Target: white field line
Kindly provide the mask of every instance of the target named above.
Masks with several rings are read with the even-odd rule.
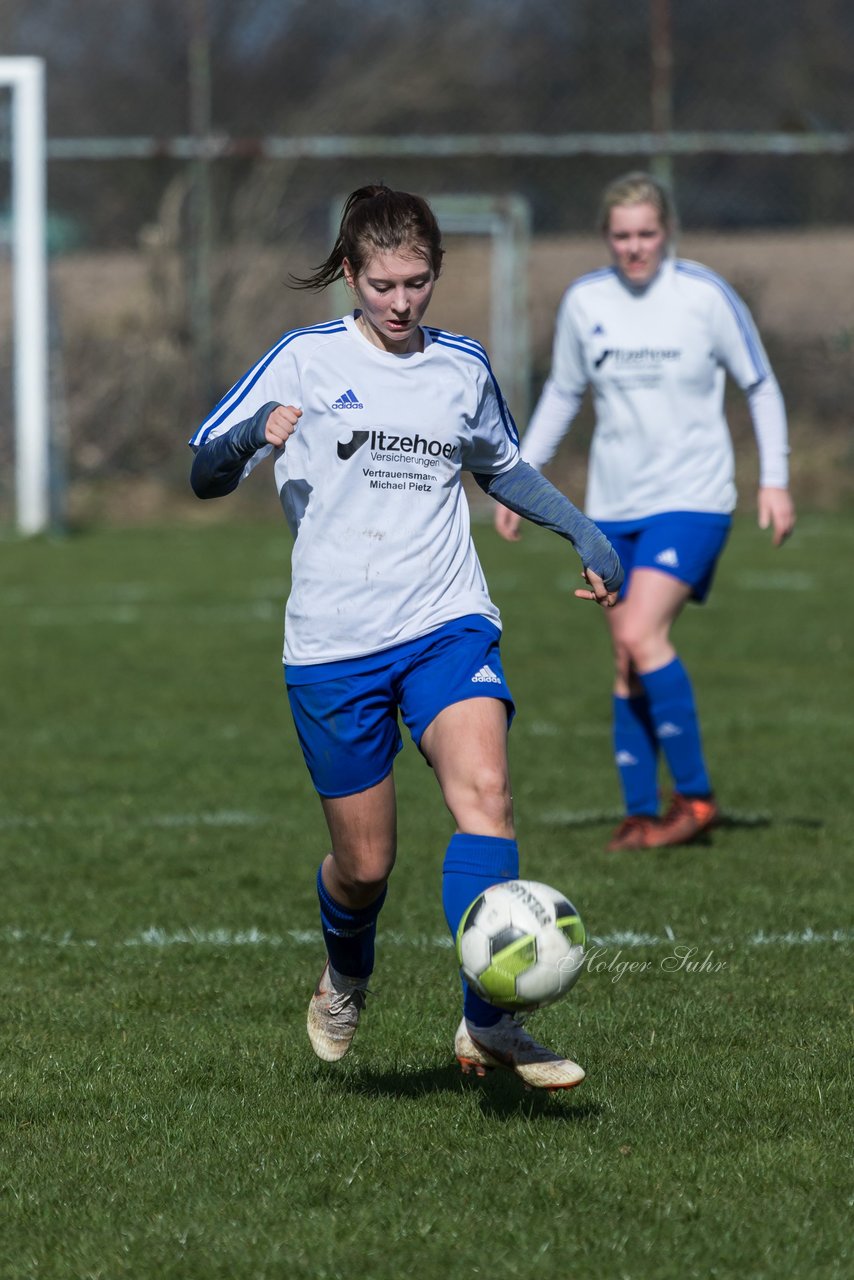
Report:
[[[247,584],[246,594],[211,603],[189,602],[160,593],[152,583],[108,584],[88,600],[76,596],[72,599],[45,599],[23,589],[0,590],[0,607],[15,610],[18,621],[35,626],[136,625],[156,615],[159,619],[177,616],[204,621],[267,622],[282,619],[287,588],[286,582],[264,581]]]
[[[61,589],[55,590],[49,599],[45,598],[40,588],[30,589],[25,586],[0,588],[0,606],[26,609],[43,607],[60,610],[72,609],[76,611],[128,604],[140,604],[157,607],[195,608],[180,596],[163,591],[159,583],[152,580],[138,580],[122,582],[101,582],[86,598],[77,592],[63,599]],[[227,603],[236,607],[248,603],[279,601],[283,606],[287,588],[287,575],[280,578],[259,579],[245,582],[241,593],[233,592]]]
[[[746,590],[809,591],[818,589],[821,585],[817,575],[812,575],[806,572],[794,570],[781,570],[766,572],[743,570],[735,575],[736,586]]]
[[[24,620],[31,626],[70,626],[102,624],[135,625],[152,619],[153,610],[132,604],[87,605],[65,605],[33,607]],[[188,606],[158,606],[158,617],[161,621],[165,611],[169,616],[202,621],[234,622],[241,624],[279,620],[284,613],[281,601],[249,601],[244,603]]]
[[[254,927],[241,930],[196,928],[169,930],[153,926],[115,942],[107,942],[76,936],[72,931],[54,935],[8,926],[0,930],[0,944],[82,948],[142,948],[163,949],[175,946],[189,946],[218,948],[320,946],[320,930],[288,930],[281,933],[269,933]],[[777,947],[785,948],[854,943],[854,929],[815,930],[807,928],[800,931],[775,933],[759,930],[740,937],[702,939],[702,948],[713,947],[735,950],[746,948]],[[631,949],[696,945],[679,939],[668,925],[662,935],[628,930],[590,936],[589,946]],[[452,948],[451,938],[444,935],[408,935],[395,930],[381,933],[382,944],[424,950]]]
[[[123,819],[120,824],[109,817],[96,815],[74,815],[42,813],[37,816],[18,816],[12,815],[0,817],[0,830],[10,830],[20,828],[35,828],[46,825],[65,825],[73,827],[96,828],[107,826],[112,829],[119,825],[126,827],[182,828],[187,827],[220,827],[225,828],[260,825],[278,820],[277,815],[238,810],[221,810],[201,813],[149,814],[130,821]]]

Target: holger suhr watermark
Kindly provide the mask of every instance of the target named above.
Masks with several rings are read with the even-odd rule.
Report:
[[[582,967],[589,973],[609,975],[611,982],[617,982],[627,974],[634,975],[648,973],[657,969],[664,972],[691,975],[715,975],[727,968],[727,960],[717,957],[712,949],[703,952],[699,947],[679,944],[673,946],[666,955],[656,959],[626,958],[622,949],[615,950],[605,946],[594,945],[586,953]]]

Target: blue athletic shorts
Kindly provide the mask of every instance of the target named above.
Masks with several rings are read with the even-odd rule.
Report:
[[[403,744],[398,722],[398,711],[417,747],[429,723],[448,705],[474,697],[496,697],[506,704],[509,725],[514,713],[513,700],[503,672],[499,649],[500,630],[485,618],[475,615],[455,620],[420,638],[359,659],[305,667],[286,667],[285,676],[289,700],[302,751],[316,790],[323,797],[337,797],[357,793],[379,783],[389,772]]]
[[[732,523],[731,516],[713,513],[691,512],[668,512],[632,521],[596,521],[598,526],[616,549],[625,571],[625,579],[619,594],[623,598],[629,586],[632,570],[636,568],[650,568],[669,574],[691,586],[693,600],[702,603],[708,595],[718,560],[724,548]]]

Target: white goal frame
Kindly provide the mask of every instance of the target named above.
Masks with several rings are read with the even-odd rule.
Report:
[[[50,522],[50,484],[46,200],[45,60],[35,57],[0,57],[0,88],[9,87],[12,97],[11,123],[14,386],[15,484],[17,529],[29,536],[47,530]]]
[[[530,208],[526,198],[516,194],[498,195],[447,195],[434,197],[430,202],[444,234],[489,235],[492,247],[491,266],[489,355],[505,397],[517,421],[526,425],[529,409],[531,361],[529,332],[528,271],[531,219]]]

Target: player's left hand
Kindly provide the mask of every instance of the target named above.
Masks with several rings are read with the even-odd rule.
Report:
[[[589,568],[584,570],[582,575],[588,583],[590,589],[575,589],[574,594],[577,598],[593,601],[605,608],[613,607],[617,603],[618,591],[608,591],[602,578]]]
[[[795,526],[796,520],[795,508],[789,490],[771,487],[761,487],[758,492],[758,522],[761,529],[773,528],[773,544],[778,547],[790,536]]]

